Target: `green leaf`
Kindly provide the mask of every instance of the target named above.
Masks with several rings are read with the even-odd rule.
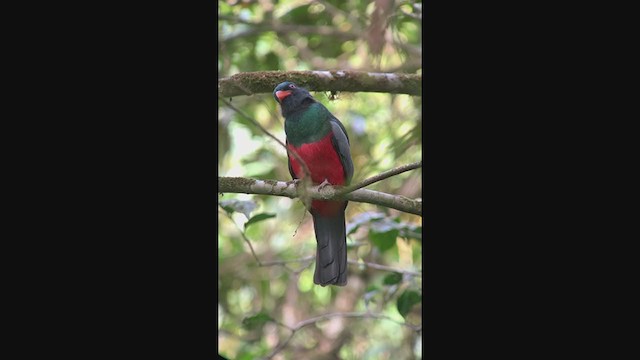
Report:
[[[369,238],[375,246],[379,248],[383,252],[388,250],[392,248],[396,243],[396,239],[399,233],[400,232],[396,229],[385,232],[377,232],[370,230],[369,234]]]
[[[414,305],[420,303],[422,299],[420,294],[417,292],[412,290],[408,290],[401,294],[397,301],[397,308],[400,314],[404,317],[406,316]]]
[[[241,348],[240,348],[235,358],[235,360],[253,360],[261,357],[259,355],[257,352],[254,348],[254,346],[245,346]]]
[[[226,211],[230,214],[237,211],[243,213],[248,220],[250,218],[250,214],[257,206],[256,202],[250,201],[245,201],[234,199],[229,200],[223,200],[219,202],[220,206]]]
[[[380,291],[380,288],[374,285],[370,285],[366,288],[365,293],[376,292]]]
[[[243,327],[244,327],[249,330],[253,330],[261,327],[267,322],[273,320],[270,316],[265,313],[261,313],[263,312],[257,314],[243,319],[242,322]]]
[[[254,216],[247,221],[244,225],[245,230],[246,230],[248,226],[267,219],[270,218],[276,217],[276,214],[266,213],[261,213]]]
[[[252,360],[256,358],[255,354],[254,354],[251,352],[243,349],[241,350],[240,350],[237,355],[236,360]]]
[[[403,276],[401,273],[396,273],[394,272],[384,277],[383,284],[386,285],[391,285],[399,283],[402,280]]]

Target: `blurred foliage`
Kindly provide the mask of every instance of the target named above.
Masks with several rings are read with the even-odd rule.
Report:
[[[293,326],[301,321],[327,313],[369,311],[387,316],[400,323],[421,324],[422,279],[402,272],[422,270],[422,226],[420,217],[368,204],[350,202],[347,208],[348,257],[360,263],[349,265],[349,284],[345,287],[322,287],[313,284],[316,244],[311,217],[297,199],[249,194],[225,194],[219,196],[218,277],[219,352],[228,359],[253,359],[265,357],[292,333],[278,323]],[[242,72],[272,70],[351,70],[385,72],[421,73],[421,1],[287,0],[283,1],[251,0],[228,0],[218,2],[218,64],[219,78]],[[421,160],[422,98],[378,93],[345,93],[311,92],[345,125],[350,139],[356,182],[396,166]],[[381,319],[330,318],[300,329],[274,359],[414,359],[421,358],[421,334],[397,323]],[[218,175],[290,181],[285,150],[245,119],[223,104],[218,107]],[[230,100],[281,140],[285,139],[282,116],[270,93],[236,97]],[[369,189],[415,198],[422,197],[421,168],[369,185]],[[388,266],[400,271],[387,271],[366,267],[365,262]],[[250,240],[257,256],[265,266],[259,266],[243,237]]]

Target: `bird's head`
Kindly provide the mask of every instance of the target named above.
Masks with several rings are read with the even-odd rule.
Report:
[[[311,97],[310,93],[305,89],[299,86],[292,82],[286,81],[276,86],[273,93],[275,98],[278,103],[282,104],[285,99],[290,97],[293,98],[302,99],[306,97]]]
[[[292,82],[286,81],[276,86],[273,93],[275,98],[278,103],[282,103],[282,101],[293,93],[299,90],[298,86]]]
[[[290,113],[315,101],[307,89],[298,86],[292,82],[286,81],[276,86],[273,93],[274,98],[282,106],[283,115]]]

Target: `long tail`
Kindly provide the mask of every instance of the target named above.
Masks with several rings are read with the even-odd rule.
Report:
[[[345,225],[345,212],[342,210],[333,216],[312,215],[317,243],[316,266],[314,276],[314,283],[324,286],[331,284],[341,286],[347,285],[347,255]]]

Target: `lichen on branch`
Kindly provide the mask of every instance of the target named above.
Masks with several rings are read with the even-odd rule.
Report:
[[[226,98],[242,95],[250,95],[260,93],[271,93],[277,84],[286,81],[291,81],[311,91],[371,92],[402,94],[422,96],[422,75],[418,74],[388,73],[379,73],[355,71],[260,71],[258,72],[243,72],[218,80],[218,96]]]

